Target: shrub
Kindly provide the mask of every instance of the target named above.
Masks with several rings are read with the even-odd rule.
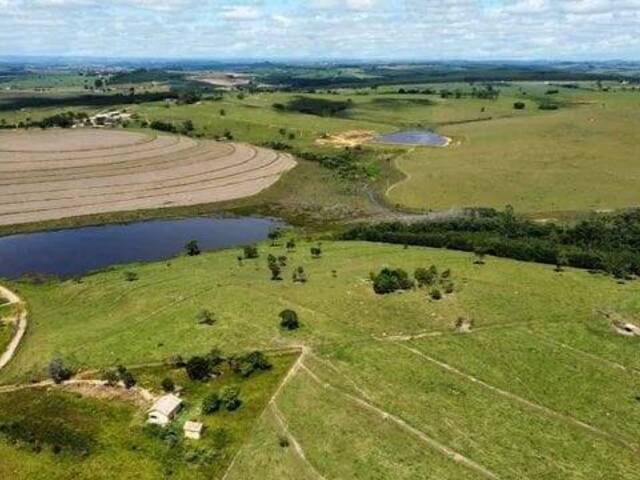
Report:
[[[236,387],[230,386],[224,386],[220,391],[219,395],[220,397],[221,403],[227,411],[234,411],[238,409],[241,405],[241,401],[239,397],[240,392]]]
[[[280,323],[281,327],[287,330],[294,330],[299,328],[299,321],[297,313],[292,310],[288,309],[284,310],[279,314],[281,321]]]
[[[195,256],[200,255],[201,252],[197,241],[195,240],[190,240],[185,246],[186,251],[189,256]]]
[[[212,372],[211,366],[209,362],[206,358],[199,356],[194,356],[188,360],[185,366],[186,372],[191,380],[203,380],[208,379]]]
[[[289,445],[289,441],[287,437],[283,435],[280,435],[278,438],[278,445],[283,448],[287,448]]]
[[[126,370],[120,376],[122,382],[123,382],[126,389],[130,389],[134,386],[136,385],[137,381],[133,375],[130,371]]]
[[[231,370],[240,375],[247,378],[256,372],[270,370],[272,365],[261,351],[255,351],[243,356],[230,358],[229,363]]]
[[[282,280],[281,274],[282,270],[280,266],[276,263],[270,263],[269,262],[268,267],[271,273],[271,280],[274,281],[278,281]]]
[[[521,110],[525,109],[526,106],[524,102],[522,102],[518,101],[520,102],[515,102],[513,106],[515,107],[513,108],[517,110]]]
[[[375,293],[380,294],[387,294],[392,293],[398,290],[407,290],[414,287],[414,281],[409,278],[408,273],[401,269],[394,269],[384,268],[379,274],[375,276],[373,286]]]
[[[222,401],[218,393],[215,392],[208,395],[203,399],[201,407],[202,413],[206,415],[210,415],[219,411],[222,405]]]
[[[161,385],[161,387],[163,391],[169,393],[175,391],[175,383],[172,378],[166,377],[162,380]]]
[[[115,386],[119,380],[119,376],[115,370],[110,369],[103,372],[102,378],[106,383],[109,386]]]
[[[443,283],[443,289],[445,294],[452,294],[454,291],[454,286],[453,282],[448,281]]]
[[[414,276],[417,282],[419,287],[429,286],[434,284],[436,280],[438,273],[436,265],[431,265],[428,269],[420,267],[415,270]]]
[[[311,247],[310,251],[313,258],[317,259],[321,257],[322,255],[322,250],[320,246],[319,245],[315,247]]]
[[[306,283],[307,281],[307,277],[303,267],[299,266],[295,271],[294,269],[293,275],[292,277],[294,282],[299,283]]]
[[[295,250],[296,246],[296,243],[294,239],[289,239],[286,244],[286,249],[289,251],[291,251]]]
[[[129,271],[125,271],[124,274],[124,279],[129,282],[137,281],[139,277],[137,273],[135,272]]]
[[[55,383],[58,384],[70,379],[73,373],[71,369],[65,365],[63,360],[60,358],[54,358],[49,364],[48,370],[50,376]]]
[[[254,259],[259,257],[259,255],[258,250],[256,246],[245,246],[243,249],[244,258],[249,259]]]
[[[439,289],[437,288],[433,288],[430,292],[430,297],[435,300],[440,300],[442,297],[442,295]]]

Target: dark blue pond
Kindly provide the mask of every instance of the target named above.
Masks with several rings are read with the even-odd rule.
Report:
[[[377,138],[377,142],[392,144],[413,145],[436,146],[443,147],[448,145],[449,139],[430,130],[407,130],[390,134],[382,135]]]
[[[0,277],[15,279],[27,273],[38,273],[66,277],[83,274],[117,264],[159,260],[172,257],[184,251],[185,244],[191,240],[197,240],[201,250],[214,250],[244,245],[266,239],[270,229],[283,226],[278,220],[252,217],[234,218],[196,218],[150,221],[119,225],[111,225],[15,235],[0,238]]]

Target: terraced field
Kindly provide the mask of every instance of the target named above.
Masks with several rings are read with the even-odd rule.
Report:
[[[282,174],[295,166],[295,160],[289,155],[245,144],[227,143],[165,135],[156,136],[111,130],[82,129],[70,131],[9,132],[0,134],[0,225],[26,223],[92,214],[219,202],[254,195],[275,183]]]

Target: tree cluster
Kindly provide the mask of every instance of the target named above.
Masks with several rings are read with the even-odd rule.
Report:
[[[460,217],[446,220],[426,221],[409,224],[402,222],[395,222],[356,226],[339,237],[344,240],[360,240],[407,245],[417,245],[480,253],[482,257],[489,255],[519,260],[602,271],[621,277],[640,274],[640,209],[633,209],[622,213],[607,215],[595,215],[572,224],[540,223],[516,216],[512,208],[507,208],[501,212],[490,209],[473,210]]]

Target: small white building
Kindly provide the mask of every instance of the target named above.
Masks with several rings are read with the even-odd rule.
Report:
[[[168,394],[158,399],[147,412],[148,416],[147,423],[156,424],[162,426],[168,425],[176,416],[183,404],[182,400],[178,397],[172,394]]]
[[[196,440],[199,440],[201,437],[203,429],[203,424],[199,422],[187,421],[184,426],[184,434],[185,438]]]

